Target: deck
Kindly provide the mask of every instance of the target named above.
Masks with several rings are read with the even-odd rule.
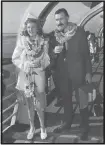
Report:
[[[55,113],[47,113],[47,126],[48,138],[45,140],[44,141],[40,139],[40,132],[38,119],[37,118],[35,124],[36,128],[36,132],[32,140],[27,140],[27,133],[29,129],[29,125],[25,124],[20,124],[16,123],[16,125],[12,126],[5,134],[3,140],[8,143],[102,143],[103,141],[103,117],[90,117],[89,125],[90,125],[89,139],[88,141],[84,141],[80,140],[81,131],[79,127],[80,118],[78,113],[75,115],[71,129],[67,132],[64,132],[60,134],[57,134],[53,133],[54,128],[56,128],[60,123],[60,119],[62,115],[63,114],[60,114],[56,116]]]
[[[2,135],[2,143],[103,143],[103,114],[100,116],[95,116],[91,115],[89,119],[90,130],[89,133],[89,137],[88,141],[84,141],[80,140],[81,131],[79,127],[80,121],[79,110],[78,108],[76,109],[74,118],[73,123],[71,128],[68,132],[64,132],[61,134],[57,134],[53,133],[54,128],[55,128],[60,125],[61,118],[63,113],[63,108],[58,112],[60,113],[56,113],[59,109],[61,107],[55,107],[56,101],[56,97],[53,96],[48,99],[48,105],[46,114],[47,118],[46,120],[47,122],[47,126],[48,138],[45,140],[44,141],[40,139],[40,135],[39,122],[37,116],[36,117],[35,122],[36,132],[32,140],[27,140],[27,133],[29,129],[29,125],[27,124],[28,123],[24,124],[17,121],[16,120],[16,124],[12,126],[3,134]],[[98,82],[100,81],[99,89],[101,95],[103,100],[103,77],[100,79],[101,76],[103,76],[103,53],[101,52],[100,56],[100,60],[98,64],[95,64],[93,66],[93,73],[97,66],[98,65],[100,65],[99,66],[93,77],[93,82]],[[6,84],[8,85],[11,83],[7,80],[6,79]],[[73,101],[75,102],[75,98],[73,96]],[[102,109],[103,107],[103,103],[101,103]],[[13,95],[13,98],[16,98],[16,96]],[[74,109],[75,107],[75,103],[74,104]],[[4,109],[5,105],[3,104],[4,105],[3,108]],[[9,68],[10,70],[12,69],[10,68]],[[12,91],[8,92],[11,93],[11,92]],[[12,90],[14,89],[13,87]]]

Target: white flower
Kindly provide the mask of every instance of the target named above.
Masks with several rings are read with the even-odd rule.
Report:
[[[44,41],[45,42],[43,38],[41,38],[40,41],[40,45],[44,45]]]

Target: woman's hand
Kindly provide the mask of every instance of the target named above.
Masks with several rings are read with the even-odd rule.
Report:
[[[23,70],[25,73],[29,73],[30,69],[30,63],[31,62],[27,61],[24,63],[24,67]]]
[[[25,73],[29,73],[30,71],[30,69],[31,67],[36,68],[40,68],[41,67],[41,63],[38,61],[33,61],[29,62],[31,61],[26,61],[24,64],[24,71]]]
[[[30,63],[30,66],[33,67],[37,68],[41,67],[41,63],[39,61],[38,59],[38,61],[34,61]]]

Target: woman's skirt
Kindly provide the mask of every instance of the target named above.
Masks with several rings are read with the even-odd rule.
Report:
[[[46,101],[45,86],[45,71],[41,70],[41,68],[32,68],[29,74],[26,74],[22,71],[19,72],[17,83],[16,88],[20,91],[24,91],[24,97],[27,98],[32,98],[33,100],[33,102],[35,106],[36,107],[40,108],[45,109],[46,105]]]

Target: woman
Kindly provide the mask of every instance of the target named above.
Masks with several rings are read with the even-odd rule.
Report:
[[[12,60],[13,62],[20,70],[18,77],[18,80],[16,88],[19,90],[24,91],[25,96],[28,109],[28,113],[30,121],[30,129],[27,136],[27,139],[32,139],[34,135],[35,131],[34,122],[34,107],[38,114],[40,122],[41,132],[41,139],[45,139],[47,136],[47,134],[44,121],[44,113],[46,105],[45,85],[45,68],[50,64],[50,60],[48,54],[48,40],[45,39],[41,28],[39,20],[34,18],[29,18],[25,21],[24,25],[24,29],[22,32],[21,38],[18,40],[17,45],[13,53]]]

